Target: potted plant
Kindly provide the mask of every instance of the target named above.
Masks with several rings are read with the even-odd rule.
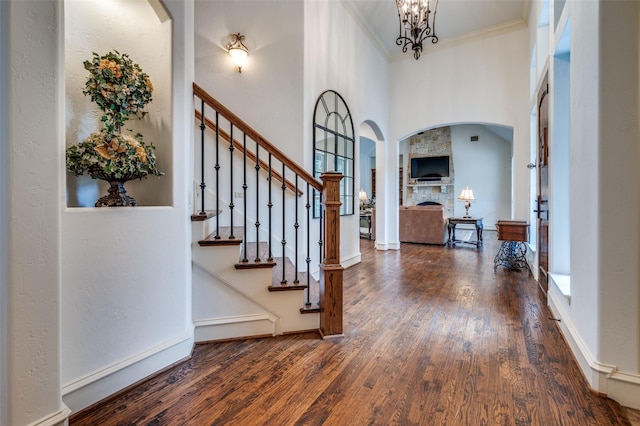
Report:
[[[67,170],[77,176],[87,173],[93,178],[107,181],[110,185],[109,194],[99,199],[95,206],[137,206],[137,201],[125,193],[124,182],[134,179],[141,179],[149,175],[161,176],[165,174],[157,169],[154,144],[145,144],[140,133],[133,135],[122,132],[123,125],[130,118],[141,119],[148,113],[142,110],[152,99],[153,86],[147,74],[125,54],[121,54],[115,50],[102,56],[93,52],[93,58],[84,62],[84,67],[90,74],[83,91],[103,112],[101,119],[104,127],[99,131],[93,133],[85,140],[66,149],[66,164]]]

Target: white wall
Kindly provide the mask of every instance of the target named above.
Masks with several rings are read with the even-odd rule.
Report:
[[[9,367],[8,357],[9,349],[8,343],[9,325],[9,305],[8,301],[9,293],[8,254],[9,219],[8,214],[8,185],[2,184],[0,188],[0,424],[8,424],[9,410],[9,379],[8,375]],[[8,115],[9,111],[8,94],[8,30],[9,26],[7,2],[0,2],[0,182],[8,182],[9,171],[8,166],[9,162],[8,155]]]
[[[241,2],[224,1],[220,2],[197,2],[196,7],[196,82],[204,88],[294,160],[311,170],[313,153],[311,126],[314,107],[318,96],[327,89],[334,89],[343,96],[350,109],[356,130],[364,120],[373,120],[382,128],[386,128],[387,114],[386,96],[388,83],[386,62],[339,2],[303,2],[261,1]],[[359,255],[358,216],[343,216],[341,246],[343,265],[356,261]],[[236,32],[244,33],[249,51],[248,62],[241,75],[235,70],[225,49],[228,35]],[[360,178],[356,175],[356,191]],[[371,69],[379,70],[372,74]]]
[[[50,425],[62,424],[69,412],[61,401],[59,369],[60,355],[59,315],[60,309],[60,186],[63,164],[60,111],[61,105],[58,89],[61,78],[61,57],[59,53],[59,22],[61,10],[57,2],[10,2],[2,7],[2,34],[9,39],[7,55],[2,54],[3,70],[10,84],[3,96],[1,116],[9,118],[3,121],[2,140],[7,158],[2,161],[11,165],[3,170],[3,184],[7,198],[2,204],[2,221],[7,221],[2,236],[5,245],[2,250],[3,266],[2,295],[3,299],[2,340],[7,346],[2,352],[2,397],[0,421],[4,424],[18,426],[43,422]]]
[[[391,149],[386,154],[386,159],[378,159],[382,165],[397,170],[397,141],[421,130],[460,122],[490,123],[514,128],[513,175],[511,179],[514,191],[511,217],[526,218],[529,210],[528,195],[529,172],[525,165],[529,162],[529,131],[528,78],[529,66],[527,30],[523,29],[501,34],[495,34],[471,40],[446,44],[441,41],[438,45],[428,47],[418,61],[410,58],[391,63],[390,80],[390,131]],[[397,240],[397,224],[389,238]],[[397,223],[397,213],[393,212],[391,223]],[[388,182],[390,189],[394,190],[393,182]]]
[[[165,149],[158,152],[173,173],[160,178],[167,182],[159,202],[173,205],[162,207],[109,208],[67,208],[62,210],[60,243],[62,286],[62,354],[61,375],[64,400],[74,412],[188,355],[192,347],[190,233],[188,218],[190,214],[191,148],[184,142],[190,140],[192,131],[193,38],[192,34],[193,2],[165,1],[172,19],[163,24],[146,2],[129,3],[121,0],[104,7],[95,3],[92,11],[87,11],[83,2],[65,2],[68,14],[76,17],[67,23],[67,47],[75,49],[68,57],[86,57],[93,51],[103,51],[112,41],[119,51],[128,53],[139,48],[139,55],[130,54],[153,77],[156,72],[154,97],[161,104],[172,98],[167,111],[152,111],[144,131],[157,134]],[[166,37],[144,38],[136,31],[148,29],[153,19],[157,30],[153,34],[165,34],[165,28],[173,28],[173,56],[159,55],[163,63],[151,62],[146,69],[144,49],[155,52],[155,42],[169,51]],[[109,27],[94,26],[91,37],[84,31],[75,32],[72,27],[77,19],[93,20],[97,10],[108,15],[109,7],[121,8],[120,20],[108,19]],[[68,124],[67,133],[76,131],[75,123],[91,123],[91,112],[79,104],[80,99],[72,94],[67,96]],[[171,64],[172,84],[161,77],[166,64]],[[154,185],[143,186],[140,190],[154,192]],[[64,204],[64,186],[63,182],[59,198]],[[61,141],[58,151],[62,153],[64,145]],[[146,22],[140,28],[136,22]],[[78,81],[71,77],[67,83]],[[78,89],[69,87],[68,93]],[[122,35],[111,37],[111,32]],[[63,160],[58,165],[63,171]]]
[[[640,191],[638,140],[639,89],[638,78],[640,5],[636,2],[566,2],[565,7],[571,21],[570,122],[571,297],[567,300],[553,284],[549,289],[549,302],[555,314],[562,319],[560,326],[591,386],[624,405],[640,409],[640,276],[637,265],[640,254],[639,242],[638,195]]]
[[[473,191],[476,201],[471,203],[469,212],[472,217],[483,217],[484,229],[495,230],[495,224],[498,220],[511,219],[511,176],[512,170],[511,163],[512,143],[492,132],[486,126],[469,124],[451,126],[452,150],[455,174],[455,184],[452,188],[455,197],[454,210],[454,216],[461,217],[465,212],[464,203],[456,199],[464,187],[470,187]],[[470,142],[470,136],[478,136],[478,141]]]
[[[356,133],[356,139],[359,145],[359,131],[361,123],[368,121],[375,123],[386,141],[388,129],[388,64],[345,8],[341,2],[323,2],[308,0],[305,3],[304,18],[304,79],[303,118],[304,164],[310,171],[312,164],[313,151],[312,140],[312,121],[315,102],[322,92],[331,88],[341,94],[350,109]],[[342,216],[341,225],[341,247],[342,263],[345,267],[359,259],[359,215]],[[386,195],[388,191],[379,180],[376,186],[376,244],[382,246],[386,244],[384,229],[384,217],[387,206]],[[359,177],[356,177],[356,190],[359,190]],[[397,206],[397,191],[393,203]],[[357,170],[360,163],[356,163]]]
[[[206,90],[276,146],[286,148],[286,154],[300,164],[303,160],[303,110],[300,106],[302,101],[303,73],[303,1],[197,1],[196,5],[195,36],[195,82]],[[241,74],[236,71],[226,50],[229,35],[240,32],[245,36],[245,44],[250,52]]]

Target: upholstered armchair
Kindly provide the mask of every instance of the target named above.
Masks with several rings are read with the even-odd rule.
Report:
[[[446,241],[446,227],[447,221],[444,212],[444,206],[440,205],[420,205],[418,206],[400,206],[399,215],[399,237],[401,242],[406,242],[443,245]]]

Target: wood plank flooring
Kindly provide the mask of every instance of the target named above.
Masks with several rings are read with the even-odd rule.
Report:
[[[361,240],[363,263],[345,270],[344,338],[323,341],[314,333],[210,344],[196,346],[191,359],[115,397],[72,417],[71,425],[526,425],[630,425],[621,408],[616,402],[590,392],[556,324],[541,298],[536,283],[526,271],[493,271],[493,260],[498,248],[495,232],[487,231],[483,248],[459,244],[456,248],[403,244],[400,251],[374,251],[372,241]]]

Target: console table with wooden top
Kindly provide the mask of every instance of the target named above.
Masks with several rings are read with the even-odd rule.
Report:
[[[527,248],[526,244],[529,238],[529,225],[526,221],[506,220],[500,220],[495,224],[498,231],[498,240],[502,241],[501,246],[494,260],[494,271],[498,266],[502,266],[508,269],[528,269],[528,264],[526,258]]]
[[[483,240],[483,218],[461,217],[452,217],[448,219],[448,240],[447,244],[450,246],[454,246],[458,243],[464,243],[476,245],[478,247],[482,246]],[[470,241],[460,240],[456,239],[455,233],[456,225],[460,224],[471,224],[475,226],[476,232],[476,241]]]

